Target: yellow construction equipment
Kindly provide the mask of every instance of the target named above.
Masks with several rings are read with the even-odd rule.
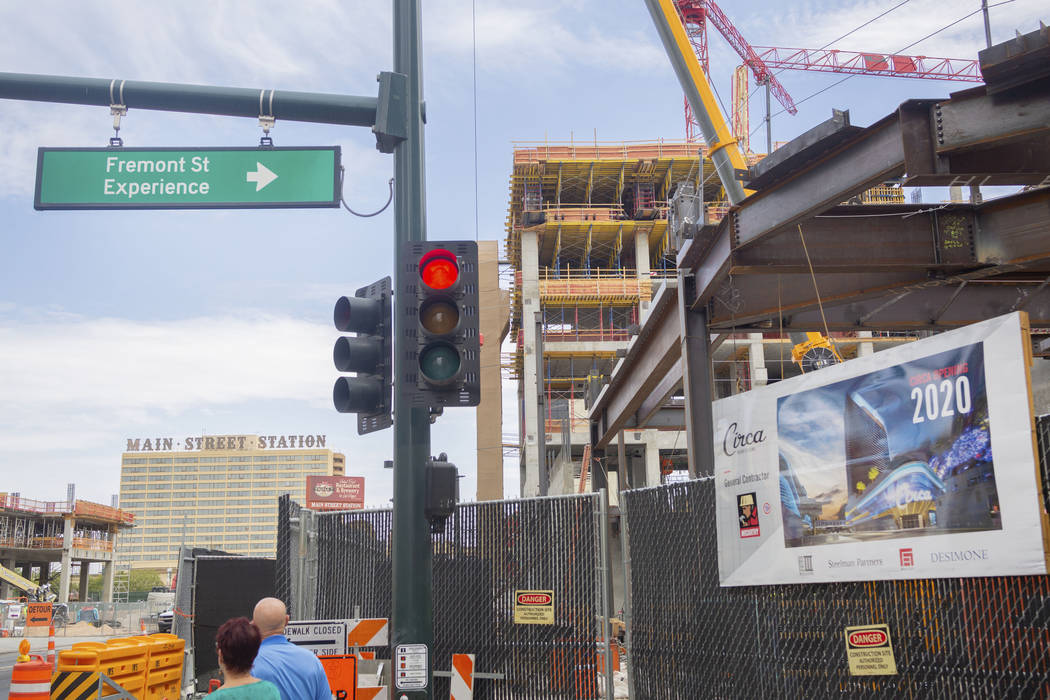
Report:
[[[57,599],[57,595],[51,592],[49,584],[39,585],[4,566],[0,564],[0,580],[12,585],[26,593],[27,598],[31,601],[36,602],[52,602]]]

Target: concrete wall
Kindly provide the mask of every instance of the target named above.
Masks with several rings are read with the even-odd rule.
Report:
[[[503,498],[502,401],[501,347],[509,329],[509,292],[499,289],[498,260],[498,245],[496,241],[479,241],[479,270],[480,328],[484,341],[481,351],[481,402],[476,410],[477,456],[477,489],[476,500],[497,500]]]

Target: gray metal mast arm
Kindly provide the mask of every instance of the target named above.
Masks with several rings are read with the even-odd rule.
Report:
[[[123,104],[129,108],[246,117],[272,116],[281,120],[371,127],[375,124],[379,98],[330,94],[148,82],[11,73],[0,73],[0,98],[33,101],[101,106]]]

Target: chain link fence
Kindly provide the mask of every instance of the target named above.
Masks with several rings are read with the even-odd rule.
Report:
[[[632,698],[752,698],[759,697],[1050,698],[1050,578],[1043,576],[969,578],[721,588],[718,581],[714,479],[693,481],[621,493],[628,597],[628,670]],[[888,623],[898,670],[898,676],[850,676],[846,661],[844,628],[869,623]],[[1040,419],[1041,436],[1050,434],[1050,422]]]
[[[298,591],[293,592],[293,562],[299,561],[299,523],[301,506],[290,499],[290,494],[284,494],[278,497],[278,508],[276,541],[275,596],[285,602],[291,619],[299,619],[295,606],[298,599]]]
[[[435,697],[448,697],[452,653],[476,654],[475,699],[598,698],[601,630],[609,615],[604,576],[609,575],[604,536],[605,516],[600,494],[458,505],[443,534],[433,534],[434,653]],[[299,619],[332,619],[391,616],[391,510],[314,513],[281,498],[278,531],[278,594],[293,603]],[[553,591],[554,624],[514,624],[515,594],[524,590]],[[376,649],[378,658],[389,658],[390,649]],[[304,582],[297,592],[297,578]]]

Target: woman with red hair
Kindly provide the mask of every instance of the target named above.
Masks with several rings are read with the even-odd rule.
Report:
[[[278,688],[271,683],[251,676],[250,672],[261,642],[261,636],[257,627],[244,616],[226,621],[219,629],[216,635],[216,646],[219,665],[223,674],[224,682],[220,689],[212,693],[208,697],[223,700],[282,700]]]

